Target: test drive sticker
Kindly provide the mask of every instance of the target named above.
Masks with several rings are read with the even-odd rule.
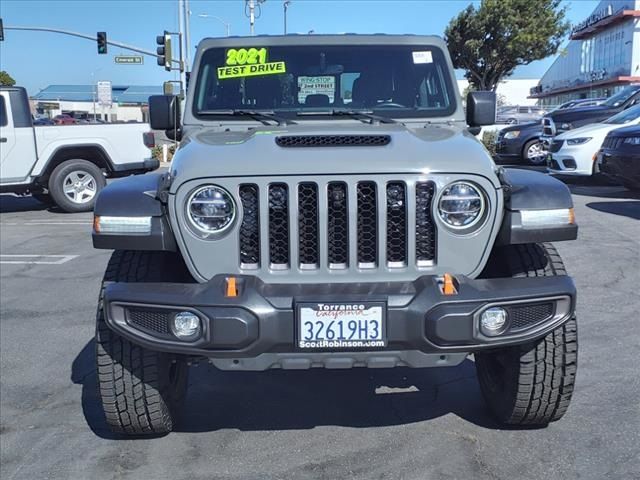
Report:
[[[218,79],[238,78],[263,75],[286,73],[286,69],[285,62],[267,62],[268,51],[267,48],[231,48],[226,51],[226,55],[225,66],[217,68]]]
[[[412,52],[413,58],[413,63],[416,64],[424,64],[431,63],[433,62],[432,55],[431,51],[414,51]]]

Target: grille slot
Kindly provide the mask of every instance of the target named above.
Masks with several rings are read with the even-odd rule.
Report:
[[[328,234],[328,256],[329,268],[346,268],[348,265],[348,254],[349,248],[347,194],[347,187],[345,183],[341,182],[332,182],[328,184],[327,192]]]
[[[163,310],[158,310],[135,308],[127,308],[127,322],[141,329],[156,333],[163,335],[170,335],[169,320],[170,320],[171,312]]]
[[[389,144],[391,140],[390,135],[302,135],[298,136],[278,136],[275,141],[278,146],[286,148],[297,147],[344,147],[367,146],[384,146]]]
[[[562,147],[564,143],[564,140],[555,140],[551,143],[550,150],[553,154],[554,153],[558,152]]]
[[[269,207],[269,251],[271,268],[278,269],[284,269],[288,268],[290,255],[289,242],[289,209],[288,188],[286,184],[279,183],[269,185],[268,197]]]
[[[386,244],[387,264],[392,267],[400,267],[406,265],[407,255],[407,212],[406,191],[405,184],[400,182],[389,182],[386,188],[386,211],[387,215],[386,228]]]
[[[546,320],[552,316],[554,312],[554,304],[550,302],[549,302],[530,305],[510,306],[508,309],[509,316],[511,321],[510,331],[518,331],[533,326]]]
[[[318,186],[314,183],[300,183],[298,189],[298,221],[299,239],[298,243],[299,253],[299,259],[301,268],[316,268],[319,264],[319,252],[318,199]]]
[[[433,182],[421,182],[416,184],[416,229],[415,233],[416,251],[416,262],[418,266],[423,266],[431,264],[435,260],[436,244],[436,233],[435,224],[431,214],[432,204],[434,196],[435,186]]]
[[[361,268],[374,268],[377,264],[378,223],[377,202],[377,191],[375,182],[367,182],[358,182],[357,191],[357,246],[358,266]]]
[[[240,261],[243,268],[258,268],[260,264],[259,198],[259,191],[257,185],[246,184],[239,187],[239,193],[243,211],[243,219],[239,230],[240,244]]]

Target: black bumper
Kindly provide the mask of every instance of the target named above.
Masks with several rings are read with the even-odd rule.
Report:
[[[188,284],[116,283],[108,285],[105,292],[105,310],[107,323],[112,329],[133,342],[154,350],[217,358],[249,358],[268,353],[289,353],[298,351],[295,312],[295,302],[332,302],[384,301],[387,307],[386,332],[388,344],[383,350],[440,353],[470,352],[522,343],[540,338],[572,316],[575,307],[576,289],[569,276],[473,280],[458,276],[459,286],[457,295],[446,296],[442,293],[435,276],[423,276],[413,282],[342,284],[267,284],[254,277],[238,277],[239,296],[225,297],[226,276],[220,274],[206,284]],[[175,313],[187,309],[198,314],[203,322],[203,337],[189,343],[178,340],[167,325]],[[504,306],[509,311],[510,323],[503,334],[495,337],[484,336],[479,330],[479,314],[490,305]]]
[[[119,177],[126,176],[134,174],[144,173],[155,170],[159,168],[160,164],[159,160],[153,158],[149,158],[141,162],[136,162],[121,164],[114,164],[112,168],[111,177]]]
[[[625,153],[621,154],[614,151],[610,151],[604,150],[601,154],[601,158],[598,166],[599,170],[607,176],[617,181],[640,188],[640,154],[629,154]]]

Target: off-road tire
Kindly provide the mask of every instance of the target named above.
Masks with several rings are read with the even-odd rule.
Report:
[[[513,425],[544,425],[560,419],[566,412],[571,400],[577,368],[577,353],[578,347],[576,318],[574,316],[539,340],[521,345],[488,352],[475,354],[475,363],[482,393],[491,411],[500,422]],[[528,277],[566,275],[565,267],[555,248],[550,244],[528,244],[503,247],[495,251],[492,261],[502,261],[513,277]]]
[[[49,178],[48,185],[48,191],[56,205],[64,211],[70,213],[84,212],[93,210],[97,196],[106,184],[106,180],[102,171],[98,166],[86,160],[78,159],[65,161],[56,167]],[[78,172],[91,175],[95,180],[96,190],[91,200],[81,203],[75,203],[64,193],[64,182],[66,177],[73,172]]]
[[[159,435],[169,433],[172,429],[186,391],[188,371],[186,360],[182,357],[150,350],[134,344],[117,334],[107,326],[104,315],[103,300],[105,286],[112,282],[154,282],[169,281],[170,277],[175,278],[175,272],[180,272],[180,265],[174,256],[160,252],[115,251],[108,264],[100,293],[96,324],[96,356],[99,393],[107,423],[113,432],[131,435]]]

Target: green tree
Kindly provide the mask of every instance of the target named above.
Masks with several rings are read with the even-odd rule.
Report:
[[[3,70],[4,71],[0,71],[0,85],[5,86],[14,86],[16,82],[7,72]]]
[[[533,61],[542,59],[556,53],[564,36],[569,28],[569,23],[565,21],[566,7],[560,7],[561,0],[483,0],[479,8],[470,5],[450,21],[445,31],[445,38],[455,67],[466,70],[465,76],[476,90],[495,90],[500,80],[511,75],[517,66],[529,64]]]

